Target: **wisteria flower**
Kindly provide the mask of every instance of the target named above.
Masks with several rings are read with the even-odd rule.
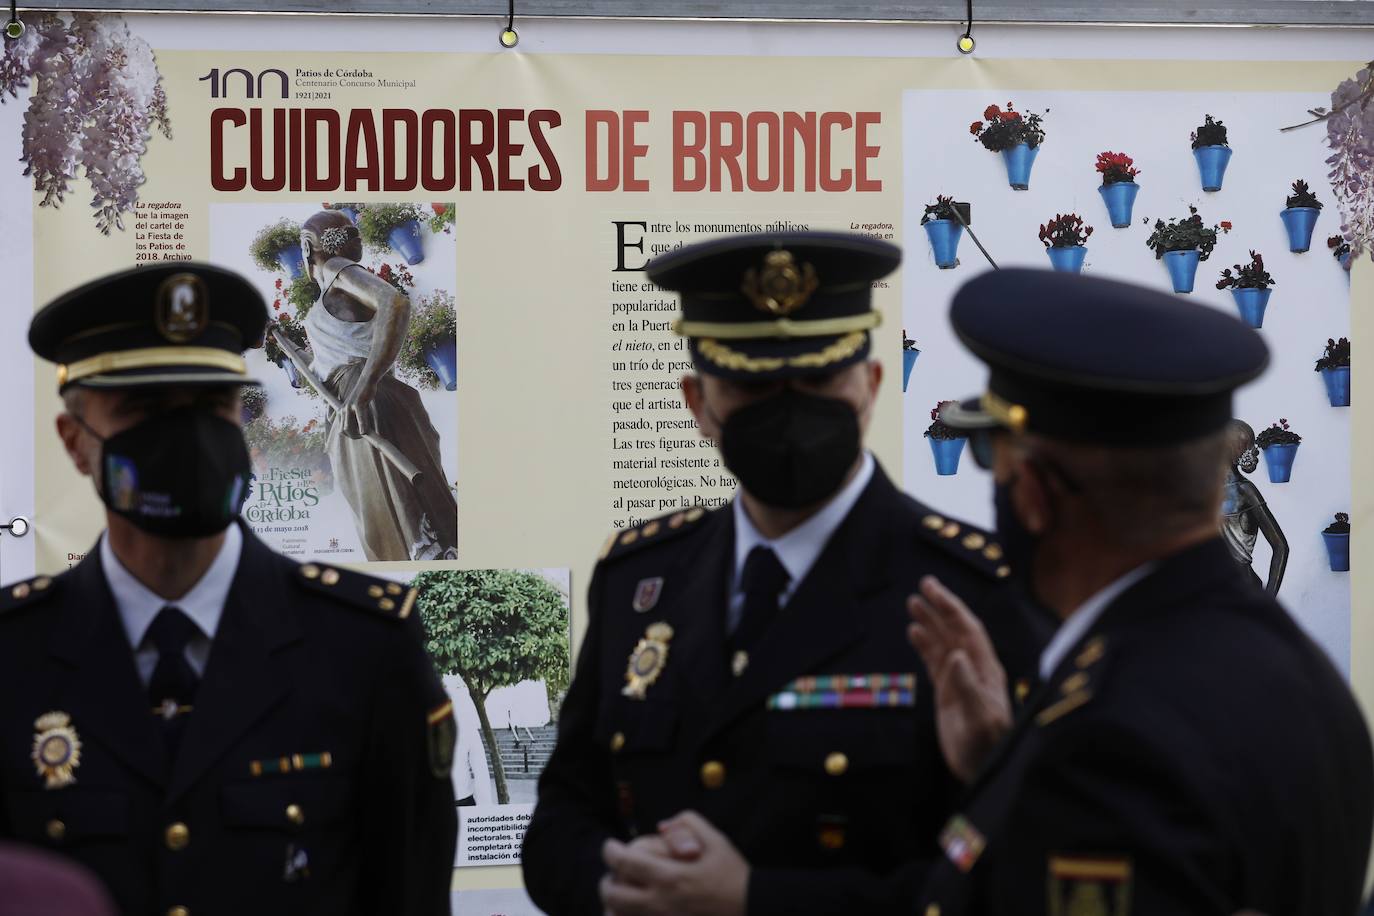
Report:
[[[6,43],[0,62],[0,103],[6,94],[17,98],[19,88],[34,86],[24,118],[22,160],[26,166],[24,174],[33,178],[35,190],[43,195],[39,206],[60,206],[82,167],[93,192],[92,205],[98,229],[107,234],[114,228],[124,229],[122,214],[132,210],[145,179],[140,162],[153,127],[170,138],[167,100],[152,48],[132,33],[121,17],[78,13],[68,22],[55,14],[42,15],[20,40]]]

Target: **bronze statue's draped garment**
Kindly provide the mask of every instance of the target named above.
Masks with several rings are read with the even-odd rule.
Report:
[[[418,391],[387,373],[380,381],[370,408],[377,435],[395,444],[424,474],[418,488],[365,440],[344,436],[342,415],[331,413],[327,429],[327,449],[335,480],[350,507],[368,561],[441,559],[456,548],[457,524],[454,500],[448,488],[439,453],[439,436],[424,407]],[[347,321],[334,317],[320,300],[304,318],[313,356],[312,369],[336,397],[343,400],[361,376],[372,345],[375,321]]]

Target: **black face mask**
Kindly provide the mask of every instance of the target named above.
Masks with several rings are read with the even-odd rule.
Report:
[[[789,510],[818,504],[836,492],[860,455],[860,432],[857,412],[846,401],[806,394],[787,387],[780,392],[734,411],[722,426],[720,447],[725,464],[750,494],[767,505]]]
[[[170,538],[208,537],[224,530],[239,513],[247,495],[251,462],[240,427],[204,409],[183,408],[158,414],[102,441],[100,498],[107,507],[150,534]]]

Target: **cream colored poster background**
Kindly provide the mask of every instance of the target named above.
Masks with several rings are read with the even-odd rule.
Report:
[[[887,222],[901,239],[901,92],[912,89],[1062,90],[1275,92],[1329,90],[1366,56],[1349,37],[1325,32],[1262,36],[1219,30],[1119,34],[1108,30],[986,30],[980,39],[981,60],[953,56],[953,31],[915,28],[530,23],[518,53],[495,53],[495,27],[485,23],[130,16],[131,26],[154,46],[170,100],[175,139],[151,139],[143,201],[177,200],[191,212],[186,241],[191,254],[208,255],[211,202],[457,199],[457,244],[460,566],[572,568],[574,641],[586,622],[582,596],[593,557],[612,522],[609,331],[615,220],[722,223],[784,219],[822,229]],[[327,102],[290,103],[355,107],[555,109],[564,123],[549,134],[565,180],[558,192],[215,194],[208,185],[208,85],[197,80],[214,66],[246,69],[356,67],[417,84],[409,90],[350,90]],[[874,175],[884,181],[882,194],[671,193],[669,113],[678,108],[702,111],[875,111],[881,115]],[[74,476],[50,429],[58,403],[51,366],[33,366],[33,447],[36,568],[56,571],[93,543],[102,518],[87,482]],[[132,233],[98,236],[78,190],[61,211],[33,209],[32,299],[6,313],[13,328],[23,327],[32,308],[78,282],[134,263]],[[648,192],[592,193],[584,191],[584,113],[588,108],[651,112],[637,139],[649,146],[641,175],[651,182]],[[888,369],[870,444],[891,472],[900,468],[900,278],[876,296],[887,321],[875,334],[875,352]],[[1369,651],[1374,602],[1374,544],[1356,534],[1352,600],[1352,677],[1367,705],[1374,696],[1374,662]],[[1353,523],[1358,532],[1374,518],[1374,491],[1360,471],[1374,439],[1363,419],[1374,404],[1374,383],[1355,373]],[[1374,278],[1363,261],[1356,270],[1352,336],[1364,339]],[[516,870],[462,869],[457,887],[501,887],[519,883]],[[4,177],[5,200],[24,193],[22,179]],[[1275,127],[1299,119],[1301,112],[1275,112]],[[214,22],[213,51],[204,29]]]

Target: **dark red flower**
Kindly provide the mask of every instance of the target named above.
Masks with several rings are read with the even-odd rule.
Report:
[[[970,129],[970,134],[976,135],[980,132],[983,126],[982,121],[976,121],[971,124]]]
[[[983,116],[985,120],[992,120],[997,118],[1001,112],[997,105],[989,105],[984,111]]]

